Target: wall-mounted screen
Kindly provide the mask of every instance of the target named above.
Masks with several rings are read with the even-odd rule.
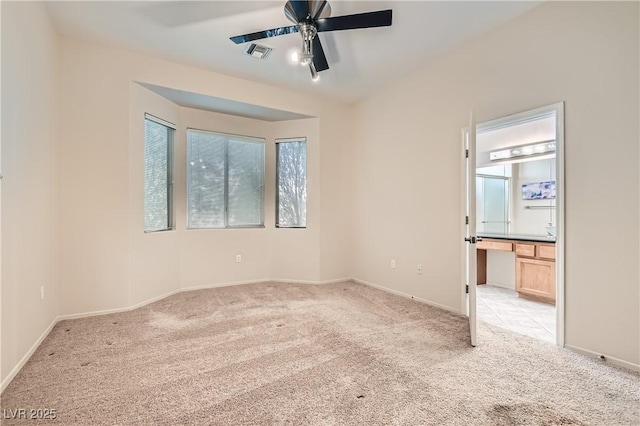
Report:
[[[524,184],[522,186],[522,199],[525,200],[550,199],[556,199],[556,181],[547,181],[545,182],[539,182]]]

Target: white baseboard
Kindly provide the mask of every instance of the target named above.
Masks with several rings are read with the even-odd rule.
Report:
[[[183,291],[184,290],[175,290],[168,292],[161,295],[127,307],[110,309],[104,310],[94,311],[72,314],[62,315],[57,317],[56,321],[84,318],[94,316],[105,315],[109,314],[125,312],[133,310],[165,298]]]
[[[0,384],[0,393],[2,393],[30,358],[35,352],[40,345],[48,335],[55,325],[59,320],[58,318],[55,318],[27,352],[4,380]]]
[[[104,310],[86,312],[74,314],[61,315],[57,319],[57,321],[82,318],[94,316],[125,312],[139,308],[179,293],[200,290],[241,285],[252,284],[267,282],[275,282],[292,283],[316,285],[333,283],[347,281],[351,278],[343,278],[334,280],[316,281],[285,279],[265,279],[209,284],[186,287],[174,290],[127,307]]]
[[[200,285],[196,286],[185,287],[175,291],[173,294],[184,292],[200,290],[216,288],[233,286],[240,285],[253,284],[266,282],[273,281],[270,279],[261,279],[257,280],[240,281],[221,283]],[[167,297],[166,295],[160,298]]]
[[[57,316],[8,375],[0,384],[0,393],[4,391],[9,384],[23,367],[58,322],[65,320],[84,318],[94,316],[125,312],[139,308],[179,293],[206,289],[267,282],[277,282],[307,284],[313,285],[334,283],[351,280],[348,278],[320,281],[312,281],[285,279],[264,279],[256,280],[221,283],[187,287],[174,290],[130,306],[126,307],[64,315]]]
[[[600,359],[600,355],[604,356],[604,361],[614,365],[628,369],[633,371],[640,372],[640,365],[636,364],[613,357],[607,356],[606,354],[602,354],[589,350],[571,345],[565,344],[565,348],[576,352],[588,357]]]
[[[320,281],[307,281],[303,280],[283,279],[274,279],[268,281],[284,283],[294,283],[314,285],[321,285],[349,281],[352,279],[350,278],[339,278],[341,279],[336,279]]]
[[[407,298],[432,306],[448,311],[461,315],[461,313],[457,310],[445,305],[443,305],[402,292],[386,287],[368,282],[360,279],[355,278],[351,278],[352,281],[390,293]]]

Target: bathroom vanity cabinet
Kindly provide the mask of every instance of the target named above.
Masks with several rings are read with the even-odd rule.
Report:
[[[528,243],[515,243],[516,257],[516,289],[520,295],[553,304],[555,304],[556,286],[555,261],[555,245],[538,243],[534,244]]]
[[[523,239],[484,238],[477,243],[478,255],[478,284],[486,284],[486,250],[515,251],[515,264],[516,290],[520,296],[555,305],[556,287],[556,279],[555,262],[556,256],[555,243]]]

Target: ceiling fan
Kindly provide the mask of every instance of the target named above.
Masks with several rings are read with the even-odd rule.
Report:
[[[317,33],[322,32],[387,26],[392,25],[392,10],[385,10],[333,17],[330,17],[331,7],[326,0],[288,0],[284,7],[285,15],[294,25],[272,29],[236,36],[230,38],[234,43],[239,44],[255,40],[299,32],[302,37],[302,50],[292,59],[309,66],[313,81],[318,80],[318,72],[330,69],[323,48]]]

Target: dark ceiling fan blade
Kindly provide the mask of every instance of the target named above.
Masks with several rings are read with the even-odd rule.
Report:
[[[320,18],[324,10],[327,5],[327,0],[323,0],[320,2],[314,2],[317,3],[312,6],[316,7],[317,5],[317,10],[311,10],[311,16],[313,20],[316,20]]]
[[[309,1],[305,0],[291,0],[286,3],[284,8],[285,14],[290,21],[298,23],[305,22],[310,13]]]
[[[356,14],[320,19],[316,21],[317,32],[333,31],[365,28],[389,26],[392,24],[392,10],[382,10],[384,11],[379,11]]]
[[[329,67],[322,45],[318,36],[313,38],[313,62],[317,72],[323,71],[329,69]]]
[[[291,25],[293,26],[283,27],[267,30],[236,36],[230,38],[230,40],[237,44],[239,44],[250,41],[266,38],[289,34],[293,33],[298,32],[298,27],[295,25]]]

